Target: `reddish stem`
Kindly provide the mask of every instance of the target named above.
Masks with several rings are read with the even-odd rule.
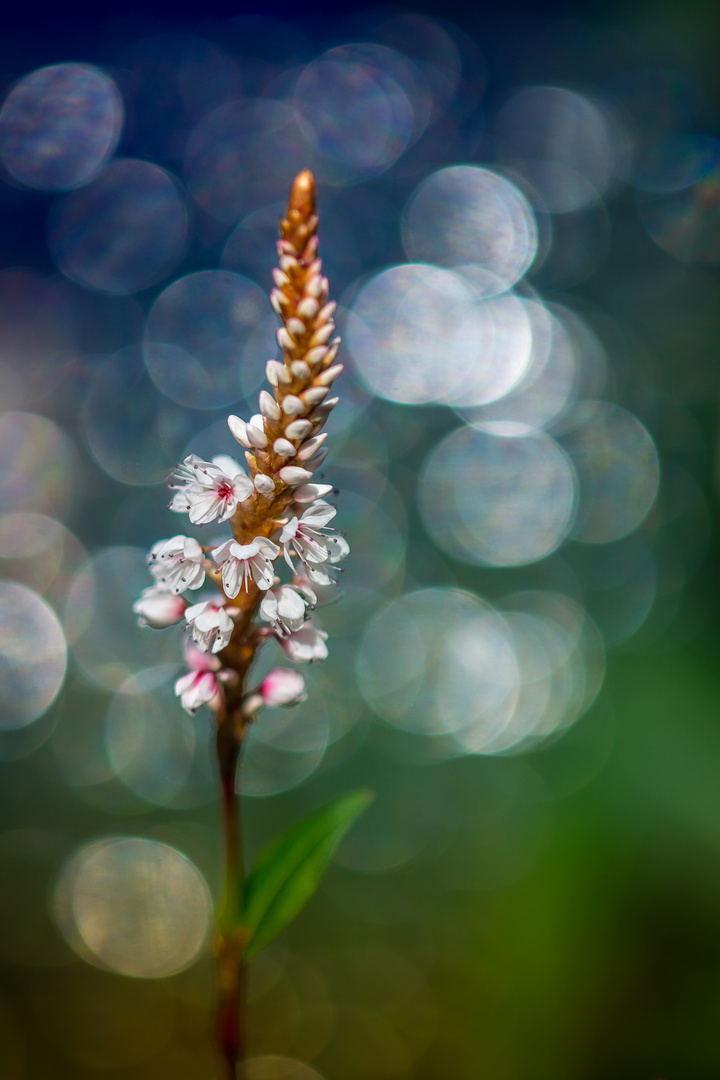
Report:
[[[225,848],[225,877],[223,905],[219,916],[218,963],[218,1008],[217,1021],[219,1042],[229,1080],[237,1080],[239,1064],[245,1059],[245,973],[243,964],[244,938],[241,925],[241,914],[244,878],[240,805],[236,790],[236,776],[243,736],[236,731],[231,716],[222,713],[218,718],[218,726],[216,744],[222,795],[222,811]]]

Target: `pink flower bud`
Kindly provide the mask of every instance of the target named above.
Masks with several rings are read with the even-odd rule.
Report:
[[[182,620],[189,604],[183,597],[155,586],[144,589],[140,598],[133,605],[133,610],[139,617],[138,621],[139,625],[158,629],[170,626]]]
[[[205,671],[193,670],[177,680],[174,687],[175,693],[181,700],[182,707],[192,716],[202,705],[206,704],[216,712],[219,708],[222,702],[217,677],[213,671]]]
[[[267,707],[292,706],[307,698],[303,676],[294,670],[277,668],[270,671],[261,684],[258,691]]]

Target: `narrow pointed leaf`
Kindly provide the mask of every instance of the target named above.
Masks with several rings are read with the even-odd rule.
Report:
[[[272,941],[295,917],[316,890],[335,849],[346,832],[375,796],[369,790],[359,790],[344,795],[296,825],[263,853],[248,878],[245,886],[242,919],[251,934],[244,958],[250,959]]]

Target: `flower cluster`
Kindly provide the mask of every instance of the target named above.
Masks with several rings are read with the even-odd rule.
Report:
[[[326,457],[324,423],[339,399],[328,395],[343,366],[335,362],[340,340],[333,336],[335,303],[328,303],[328,285],[317,256],[315,189],[312,174],[304,171],[293,182],[286,217],[280,222],[279,263],[270,300],[283,323],[277,334],[283,361],[269,360],[265,370],[272,392],[260,391],[258,413],[246,421],[235,415],[228,416],[229,430],[245,451],[247,472],[231,457],[219,456],[208,462],[190,454],[173,473],[171,509],[197,526],[226,522],[233,535],[208,547],[184,533],[154,544],[147,559],[154,582],[133,606],[141,624],[157,628],[184,621],[192,639],[187,648],[188,673],[177,680],[174,690],[189,713],[205,704],[225,716],[250,720],[261,706],[293,705],[305,698],[304,682],[299,672],[278,668],[270,672],[257,688],[246,690],[246,676],[260,646],[273,637],[292,662],[312,662],[327,657],[326,635],[310,618],[319,601],[337,594],[336,565],[348,554],[348,543],[329,526],[337,511],[325,499],[333,488],[315,482],[314,472]],[[187,596],[206,585],[215,587],[212,595]],[[277,571],[286,565],[292,580],[283,584]]]

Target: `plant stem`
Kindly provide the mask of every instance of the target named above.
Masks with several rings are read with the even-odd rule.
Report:
[[[243,960],[245,941],[241,920],[244,879],[240,801],[236,793],[236,775],[242,746],[243,728],[236,729],[232,716],[225,713],[218,717],[216,745],[222,794],[222,810],[225,847],[225,868],[224,899],[219,918],[219,931],[217,965],[218,981],[218,1009],[217,1020],[220,1049],[226,1065],[226,1076],[231,1080],[237,1080],[239,1063],[245,1059],[245,995],[246,981]]]

